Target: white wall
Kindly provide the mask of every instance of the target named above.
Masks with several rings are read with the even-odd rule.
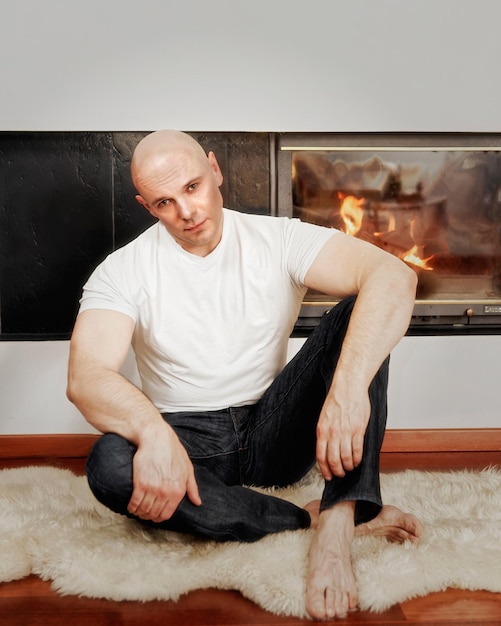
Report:
[[[144,0],[132,4],[119,0],[18,0],[3,5],[0,26],[0,83],[1,89],[0,130],[145,130],[169,127],[187,130],[343,131],[501,131],[499,64],[501,56],[501,3],[497,0],[213,0]]]
[[[501,395],[499,391],[499,371],[498,360],[501,353],[501,336],[487,337],[405,337],[395,349],[391,357],[388,417],[388,428],[396,429],[415,428],[499,428],[501,415]],[[0,434],[87,433],[96,432],[65,397],[66,371],[69,342],[50,342],[0,342],[0,396],[1,400],[0,423]],[[132,354],[129,355],[122,372],[137,385],[139,381]],[[304,339],[291,339],[289,357],[293,356],[303,343]]]
[[[501,352],[501,336],[492,336],[438,336],[404,337],[392,352],[390,360],[390,373],[388,391],[388,428],[397,429],[486,428],[501,428],[501,394],[499,390],[499,356]],[[305,339],[291,339],[289,346],[289,357],[293,357]]]
[[[4,5],[0,22],[0,130],[144,130],[168,127],[197,131],[501,131],[499,63],[501,56],[501,3],[497,0],[284,0],[185,0],[181,1],[147,0],[132,4],[116,0],[19,0]],[[501,413],[495,378],[501,338],[407,338],[395,352],[390,398],[390,427],[476,427],[497,425]],[[0,343],[0,433],[81,432],[89,429],[64,396],[67,342]]]
[[[501,354],[501,336],[484,336],[405,337],[396,347],[390,360],[390,380],[388,392],[388,427],[393,428],[501,428],[501,404],[499,359]]]
[[[42,341],[38,342],[0,342],[0,435],[7,434],[80,433],[89,433],[96,432],[84,419],[80,413],[66,398],[67,365],[69,352],[69,341]],[[121,372],[134,383],[139,385],[139,378],[131,350]]]

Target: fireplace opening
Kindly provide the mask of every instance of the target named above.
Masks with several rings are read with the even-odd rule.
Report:
[[[417,334],[432,331],[501,332],[501,135],[280,135],[277,152],[278,182],[277,214],[298,217],[302,220],[338,229],[374,244],[400,258],[416,271],[418,278],[417,296],[410,330]],[[309,291],[304,300],[297,329],[311,329],[325,310],[336,304],[324,295]]]

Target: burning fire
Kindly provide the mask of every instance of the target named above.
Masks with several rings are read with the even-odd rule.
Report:
[[[363,218],[363,208],[365,203],[365,199],[359,199],[353,196],[346,196],[343,200],[340,213],[345,225],[345,232],[354,237],[361,229]]]
[[[419,247],[415,244],[410,250],[400,257],[405,261],[412,264],[421,269],[428,270],[428,271],[433,270],[433,267],[429,266],[428,263],[433,257],[434,255],[426,258],[422,258],[422,255],[419,254]],[[415,231],[416,221],[411,219],[410,226],[410,234],[414,242],[415,240]]]
[[[348,235],[355,236],[360,232],[364,216],[365,199],[349,195],[344,197],[339,193],[339,197],[342,201],[340,213],[344,223],[344,230]],[[434,255],[423,259],[419,254],[420,248],[416,243],[412,248],[398,255],[402,260],[424,270],[432,271],[433,267],[429,263]],[[394,215],[389,215],[387,233],[395,231],[396,223]],[[410,235],[414,241],[414,221],[411,221],[410,228]],[[381,238],[385,233],[373,232],[375,236]]]
[[[408,252],[401,256],[402,260],[412,264],[422,269],[430,271],[433,270],[433,267],[429,266],[428,263],[433,257],[433,255],[424,259],[421,258],[418,254],[418,246],[414,245]]]

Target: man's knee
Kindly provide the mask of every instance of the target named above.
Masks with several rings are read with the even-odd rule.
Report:
[[[119,435],[109,433],[100,437],[94,445],[88,457],[86,471],[90,488],[98,500],[107,506],[118,512],[123,512],[131,496],[133,487],[132,474],[132,460],[136,450],[135,446]]]
[[[356,300],[356,296],[351,296],[342,300],[324,315],[314,333],[318,338],[314,340],[318,342],[324,347],[328,363],[333,365],[337,362],[346,334],[354,305]]]
[[[356,301],[356,296],[350,296],[343,299],[325,314],[324,318],[326,326],[333,326],[337,332],[345,333]]]

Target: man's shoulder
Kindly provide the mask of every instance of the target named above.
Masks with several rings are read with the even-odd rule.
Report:
[[[248,230],[252,232],[257,232],[278,231],[286,229],[291,222],[290,218],[286,217],[279,217],[268,214],[250,213],[225,208],[224,211],[226,221],[233,227],[238,230]]]
[[[90,282],[104,278],[121,281],[127,276],[127,282],[134,281],[134,277],[140,273],[143,265],[148,260],[144,258],[153,250],[158,224],[156,223],[151,226],[131,240],[111,252],[102,260],[97,264],[89,278]]]
[[[158,239],[158,233],[159,223],[157,222],[139,234],[131,240],[121,245],[109,254],[106,260],[118,262],[124,262],[128,259],[133,259],[137,254],[141,254],[143,251],[150,250],[155,246],[155,243]]]
[[[125,243],[115,250],[115,252],[124,251],[128,251],[137,247],[141,247],[143,245],[150,245],[151,241],[157,239],[159,227],[159,222],[156,222],[150,226],[143,231],[138,234],[132,239]]]
[[[296,217],[278,216],[264,214],[246,213],[234,210],[224,209],[226,215],[231,227],[243,231],[247,230],[248,232],[257,236],[261,233],[265,238],[268,233],[272,236],[279,236],[284,237],[287,241],[315,238],[326,239],[338,232],[336,229],[328,228],[311,223],[302,221]]]

